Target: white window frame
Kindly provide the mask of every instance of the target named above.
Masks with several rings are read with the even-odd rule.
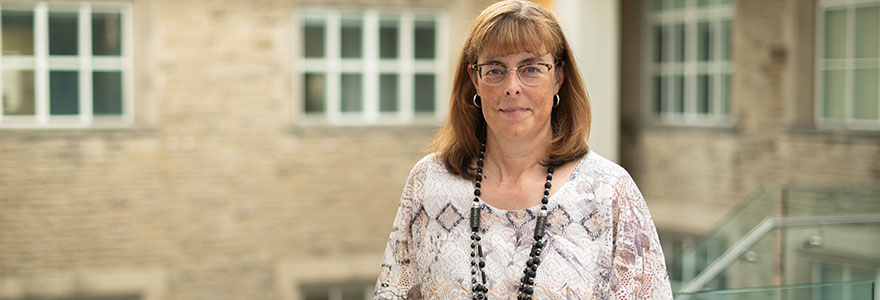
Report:
[[[296,72],[294,77],[295,97],[294,119],[301,125],[339,125],[350,126],[435,124],[445,116],[448,99],[448,16],[444,11],[421,9],[410,9],[392,10],[368,8],[357,10],[326,7],[305,7],[294,14],[295,33],[293,47],[296,59],[293,68]],[[340,57],[340,22],[345,14],[355,14],[363,16],[362,48],[362,59],[344,59]],[[342,72],[361,72],[363,83],[362,112],[341,112],[340,76]],[[414,59],[413,37],[415,21],[430,20],[435,21],[435,58],[431,60]],[[308,19],[325,21],[324,58],[305,58],[302,49],[304,24]],[[325,76],[324,113],[306,113],[303,81],[306,73],[319,73]],[[433,113],[415,113],[414,84],[414,75],[423,73],[434,74],[435,100]],[[398,57],[394,59],[379,59],[379,31],[380,21],[390,17],[399,21],[398,40]],[[380,112],[379,101],[380,74],[398,74],[398,110],[394,112]]]
[[[14,4],[0,3],[0,9],[9,6],[17,8],[29,7],[34,11],[34,56],[0,56],[0,66],[5,70],[34,70],[35,115],[31,116],[3,116],[2,98],[0,101],[0,128],[77,128],[100,127],[127,127],[132,124],[134,107],[133,94],[132,57],[133,57],[132,14],[131,4],[126,2],[77,2],[70,4],[42,1],[31,4]],[[49,71],[79,71],[79,114],[70,116],[51,116],[49,109]],[[92,77],[93,71],[121,71],[122,93],[122,114],[118,116],[93,116]],[[49,12],[78,12],[78,56],[49,56],[49,31],[48,20]],[[121,56],[96,56],[92,54],[91,20],[93,12],[104,13],[121,13]],[[0,71],[0,82],[3,75]],[[0,94],[3,88],[0,83]]]
[[[733,57],[726,61],[721,59],[723,42],[720,35],[723,29],[722,22],[731,21],[730,52],[733,56],[733,26],[735,19],[734,0],[728,5],[714,4],[707,8],[697,8],[697,0],[679,0],[685,4],[685,8],[657,11],[653,10],[654,1],[642,1],[642,12],[643,19],[642,40],[646,44],[641,53],[643,65],[642,78],[642,110],[646,118],[663,124],[676,125],[718,127],[731,127],[730,113],[732,106],[733,76],[734,72]],[[684,99],[684,113],[673,111],[673,101],[667,101],[658,115],[654,107],[654,77],[658,75],[670,77],[683,74],[685,82]],[[685,24],[685,56],[682,62],[672,60],[675,41],[665,43],[663,51],[667,59],[661,63],[654,62],[655,48],[654,25],[664,26],[664,36],[672,37],[671,25]],[[714,38],[712,46],[712,61],[703,62],[698,60],[698,25],[702,22],[709,22],[718,38]],[[697,105],[698,82],[700,74],[707,74],[713,78],[711,82],[710,109],[709,113],[699,113]],[[721,108],[723,96],[721,79],[725,74],[729,76],[727,112]],[[674,99],[674,80],[664,80],[663,92],[664,99]],[[657,0],[673,3],[673,0]]]
[[[854,83],[854,70],[864,68],[880,68],[880,58],[874,59],[855,59],[854,38],[855,18],[854,13],[856,8],[864,6],[872,6],[880,4],[879,0],[819,0],[816,11],[816,18],[815,65],[814,80],[815,84],[814,105],[814,118],[819,128],[828,129],[880,130],[880,117],[876,120],[865,120],[855,119],[852,112]],[[847,12],[847,28],[846,37],[847,49],[846,58],[838,59],[826,59],[824,49],[825,27],[825,10],[845,8]],[[826,119],[824,115],[825,108],[823,100],[825,85],[823,80],[824,70],[845,70],[845,85],[844,120]],[[880,116],[880,105],[878,105],[878,116]],[[878,76],[878,86],[880,86],[880,76]]]

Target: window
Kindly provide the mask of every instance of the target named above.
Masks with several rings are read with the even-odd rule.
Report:
[[[880,279],[880,269],[873,269],[865,268],[865,263],[854,264],[826,261],[814,261],[812,268],[813,283],[845,283],[875,281]],[[874,299],[870,289],[860,288],[845,284],[841,285],[821,287],[816,289],[812,299]]]
[[[732,65],[730,64],[732,53],[731,40],[733,27],[732,22],[734,17],[732,0],[653,0],[645,2],[645,36],[648,46],[643,58],[645,69],[645,91],[644,102],[649,109],[652,117],[667,123],[700,124],[724,124],[729,114]]]
[[[0,33],[2,76],[0,107],[0,127],[76,127],[108,125],[117,126],[129,123],[131,116],[131,60],[129,7],[103,3],[97,4],[81,3],[71,4],[38,2],[34,4],[0,4]]]
[[[299,109],[300,115],[307,123],[313,121],[339,125],[408,124],[418,120],[437,121],[441,116],[441,108],[446,96],[446,82],[445,31],[446,25],[445,16],[439,13],[404,11],[381,11],[375,10],[355,11],[309,8],[302,10],[299,16],[301,27],[301,59],[299,63],[301,95]]]
[[[816,77],[817,87],[816,118],[821,126],[840,127],[859,129],[880,129],[880,0],[837,0],[835,1],[820,1],[818,16],[817,68]]]
[[[334,282],[327,282],[300,285],[301,299],[306,300],[360,300],[373,299],[373,295],[375,287],[375,280],[362,280],[358,281]]]

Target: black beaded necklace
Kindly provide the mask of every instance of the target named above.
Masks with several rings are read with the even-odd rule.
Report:
[[[485,141],[481,145],[479,158],[477,162],[477,173],[475,180],[474,200],[470,215],[470,225],[472,232],[471,256],[473,295],[473,300],[484,300],[488,299],[486,286],[487,280],[484,269],[485,265],[481,244],[480,230],[481,190],[482,171],[485,149]],[[553,167],[548,167],[544,193],[541,202],[542,204],[536,222],[534,233],[534,243],[531,249],[530,256],[526,263],[519,289],[518,300],[530,300],[534,292],[533,287],[537,269],[541,262],[539,258],[545,245],[542,241],[546,227],[547,205],[551,187],[552,175],[554,171]]]

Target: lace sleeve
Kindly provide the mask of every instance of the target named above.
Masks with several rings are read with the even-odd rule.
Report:
[[[413,168],[407,179],[385,251],[380,273],[377,280],[374,299],[409,299],[418,296],[418,280],[414,272],[414,261],[412,257],[412,234],[410,225],[415,207],[414,195],[424,179],[424,168],[420,168],[422,161]]]
[[[626,174],[618,183],[616,187],[617,194],[613,204],[614,225],[613,265],[611,282],[614,299],[672,299],[672,295],[664,258],[655,226],[648,210],[645,200],[630,176]]]

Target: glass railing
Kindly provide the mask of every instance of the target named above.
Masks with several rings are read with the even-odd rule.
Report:
[[[828,283],[796,285],[749,288],[706,291],[691,293],[682,293],[674,295],[676,300],[869,300],[874,299],[872,293],[874,288],[875,282],[871,281],[863,281],[859,282],[850,282]]]
[[[713,262],[718,259],[731,244],[741,238],[768,216],[778,212],[779,208],[775,200],[774,191],[767,188],[762,188],[752,193],[742,204],[736,207],[713,227],[715,228],[694,244],[685,247],[681,252],[672,254],[680,257],[676,261],[682,262],[680,266],[671,266],[681,270],[680,282],[673,282],[673,289],[678,290],[680,284],[690,281]],[[721,289],[728,288],[723,274],[705,285],[705,289]]]
[[[727,291],[748,291],[757,295],[755,299],[768,299],[749,287],[773,285],[809,285],[816,282],[880,281],[880,250],[880,213],[880,188],[840,189],[792,189],[779,193],[764,189],[757,192],[722,221],[719,226],[703,239],[681,252],[683,265],[689,261],[692,270],[675,290],[686,293],[680,295],[698,295],[692,292],[708,290],[721,290],[712,295]],[[824,298],[835,289],[819,289],[823,292],[804,292],[810,297],[793,299],[861,299],[859,290],[845,288],[838,297]],[[875,297],[880,300],[880,292],[868,292]],[[730,298],[687,298],[692,299],[734,299]],[[782,294],[801,295],[793,291]],[[683,269],[689,266],[675,266]]]

